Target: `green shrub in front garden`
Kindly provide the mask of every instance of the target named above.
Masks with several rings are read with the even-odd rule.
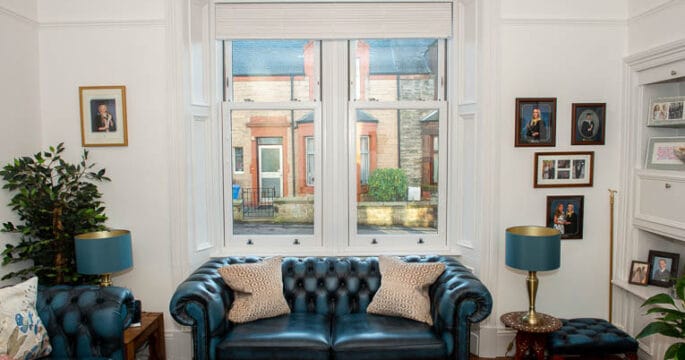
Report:
[[[408,186],[407,177],[402,169],[386,168],[384,169],[378,169],[373,172],[369,178],[368,182],[369,190],[369,194],[374,201],[402,201],[406,199]]]

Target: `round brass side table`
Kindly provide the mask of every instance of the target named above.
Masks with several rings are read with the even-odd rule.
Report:
[[[506,326],[517,330],[516,339],[516,349],[515,360],[522,360],[528,352],[535,356],[537,360],[545,360],[546,343],[548,334],[561,328],[562,324],[560,320],[547,314],[537,313],[540,318],[540,322],[537,326],[532,326],[522,321],[522,317],[528,313],[524,311],[519,312],[510,312],[502,315],[500,319]]]

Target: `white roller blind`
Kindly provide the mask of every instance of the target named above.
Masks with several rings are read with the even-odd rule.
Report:
[[[216,39],[345,39],[378,38],[447,38],[452,36],[452,2],[416,2],[372,3],[358,2],[356,3],[221,3],[216,5]]]

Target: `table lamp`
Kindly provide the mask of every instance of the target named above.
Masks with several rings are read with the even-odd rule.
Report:
[[[553,270],[559,268],[560,264],[560,243],[561,233],[555,229],[538,226],[519,226],[506,229],[506,245],[505,250],[506,265],[513,268],[528,271],[528,276],[526,280],[529,300],[529,309],[527,314],[521,320],[531,326],[537,326],[541,320],[535,311],[535,302],[538,284],[536,272]]]
[[[112,286],[111,273],[122,271],[132,267],[132,253],[131,236],[129,230],[111,230],[107,231],[92,232],[78,235],[75,236],[75,250],[77,270],[79,273],[93,275],[101,275],[101,286]]]

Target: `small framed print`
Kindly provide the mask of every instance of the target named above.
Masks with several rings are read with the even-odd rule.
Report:
[[[605,145],[605,125],[606,103],[574,103],[572,106],[572,124],[571,145]]]
[[[535,153],[534,166],[534,188],[561,187],[593,187],[593,174],[594,152],[541,152]]]
[[[89,86],[87,87],[79,87],[82,144],[84,147],[101,146],[127,146],[128,142],[127,131],[126,106],[126,95],[125,86]]]
[[[515,147],[532,147],[555,146],[556,110],[556,98],[516,98],[515,121],[516,134],[515,135]]]
[[[685,115],[684,111],[685,101],[685,96],[681,97],[676,97],[658,98],[651,100],[649,108],[647,125],[655,127],[685,127]]]
[[[649,139],[648,148],[645,164],[645,168],[661,170],[673,170],[680,171],[685,170],[685,137],[653,137]]]
[[[651,250],[649,252],[648,260],[651,270],[649,274],[649,284],[664,287],[669,287],[674,283],[674,279],[678,277],[678,272],[679,254],[659,251]]]
[[[547,206],[546,211],[547,217],[546,222],[546,226],[558,230],[561,234],[561,239],[583,239],[583,232],[584,196],[547,196]]]
[[[648,285],[649,273],[649,263],[640,261],[633,260],[631,264],[629,275],[629,283],[632,284],[641,285],[645,286]]]

